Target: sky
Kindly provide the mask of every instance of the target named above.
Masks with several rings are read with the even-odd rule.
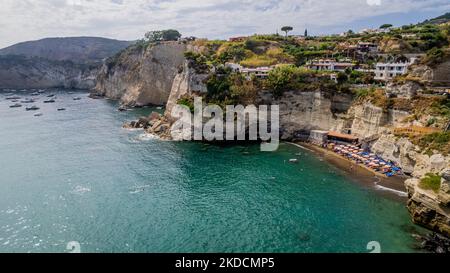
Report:
[[[256,33],[275,33],[283,26],[288,25],[294,27],[294,33],[303,34],[306,27],[311,35],[339,33],[351,29],[356,31],[367,28],[373,28],[385,23],[391,23],[398,26],[418,22],[441,15],[450,11],[450,0],[272,0],[106,0],[0,0],[0,48],[20,42],[50,37],[95,36],[126,40],[134,40],[142,38],[146,31],[174,28],[179,30],[185,36],[193,36],[212,39],[222,39],[234,36],[249,35]]]

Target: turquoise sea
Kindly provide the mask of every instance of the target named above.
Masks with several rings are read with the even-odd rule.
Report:
[[[139,109],[127,112],[117,112],[117,102],[88,99],[87,92],[81,91],[71,94],[66,91],[52,90],[57,96],[56,103],[43,105],[42,101],[50,92],[41,95],[36,103],[43,115],[38,117],[22,108],[11,109],[4,93],[0,93],[0,252],[66,252],[66,245],[72,241],[79,242],[82,252],[319,252],[370,252],[365,248],[370,241],[379,241],[383,252],[417,252],[412,234],[421,230],[411,223],[404,203],[396,201],[362,184],[354,183],[335,167],[321,160],[309,152],[288,144],[282,144],[278,152],[261,153],[258,145],[222,147],[197,143],[175,143],[156,140],[144,135],[142,131],[129,131],[121,128],[125,122],[150,113],[153,109]],[[299,164],[287,163],[292,158],[299,158]],[[17,92],[22,98],[29,97],[29,93]],[[83,97],[80,101],[72,100],[77,96]],[[66,111],[56,111],[65,106]]]

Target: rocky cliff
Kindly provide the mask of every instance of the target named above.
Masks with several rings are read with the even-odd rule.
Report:
[[[409,199],[407,206],[412,216],[414,222],[436,232],[443,234],[450,238],[450,170],[442,172],[442,179],[440,188],[438,192],[422,189],[420,186],[420,180],[415,178],[406,181],[406,186],[408,191]]]
[[[12,88],[16,89],[21,88],[29,89],[34,88],[50,88],[57,87],[87,89],[95,87],[96,74],[104,59],[114,55],[131,44],[131,42],[92,37],[72,37],[70,38],[51,38],[35,41],[20,43],[0,50],[0,88]]]
[[[97,79],[97,84],[94,91],[96,95],[103,96],[114,99],[120,100],[122,104],[130,106],[159,105],[163,105],[167,103],[172,90],[173,83],[178,76],[177,82],[180,82],[178,74],[182,73],[185,60],[184,55],[186,48],[186,44],[175,42],[165,42],[163,43],[146,46],[133,46],[111,59],[102,67]]]
[[[345,113],[350,109],[352,102],[352,96],[347,94],[332,93],[321,90],[311,91],[293,90],[295,91],[285,92],[282,97],[275,99],[270,92],[263,92],[261,95],[261,104],[272,105],[280,105],[280,124],[283,140],[290,140],[295,139],[298,135],[311,130],[339,130],[347,128],[351,125],[346,118]]]
[[[66,61],[52,61],[40,58],[27,58],[19,56],[0,56],[0,88],[12,88],[16,89],[25,88],[49,88],[58,87],[82,89],[90,89],[94,87],[96,75],[98,68],[95,66],[76,64]]]

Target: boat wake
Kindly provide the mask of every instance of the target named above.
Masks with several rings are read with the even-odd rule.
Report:
[[[74,190],[71,191],[72,194],[82,195],[86,193],[91,192],[91,189],[86,187],[80,186],[76,186]]]
[[[132,194],[136,194],[144,192],[146,189],[150,187],[150,185],[146,185],[142,186],[131,188],[129,193]]]

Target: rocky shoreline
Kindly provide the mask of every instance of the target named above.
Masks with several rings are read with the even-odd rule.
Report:
[[[408,136],[396,134],[395,128],[408,128],[412,126],[427,127],[430,120],[435,122],[434,126],[443,127],[445,122],[441,117],[437,118],[429,114],[413,119],[416,115],[415,103],[419,100],[427,102],[433,99],[421,94],[425,87],[425,83],[407,80],[403,82],[392,82],[379,92],[381,101],[393,98],[393,105],[380,103],[369,99],[354,98],[351,94],[322,89],[294,90],[284,92],[281,97],[274,97],[270,90],[260,90],[256,102],[266,105],[280,105],[280,129],[281,141],[306,141],[311,130],[318,130],[342,132],[349,132],[360,139],[364,145],[383,158],[398,164],[407,175],[418,181],[428,173],[442,174],[450,168],[450,157],[436,150],[427,151],[415,144]],[[138,128],[166,140],[183,140],[183,132],[178,132],[175,137],[171,134],[170,129],[174,121],[171,117],[171,110],[181,99],[191,100],[196,96],[202,96],[207,94],[206,80],[208,75],[198,71],[181,55],[186,50],[200,53],[201,49],[189,44],[184,45],[173,42],[150,47],[143,51],[136,50],[128,52],[118,58],[117,63],[104,67],[99,77],[94,94],[120,100],[124,106],[139,106],[147,104],[166,104],[166,111],[163,115],[156,113],[125,125],[126,128]],[[425,202],[414,193],[419,192],[417,183],[408,183],[408,202],[412,218],[416,223],[449,236],[445,228],[434,229],[434,222],[438,220],[441,226],[449,226],[450,217],[448,213],[438,213],[439,202]],[[433,221],[428,221],[429,215],[428,211],[442,216]],[[157,97],[147,95],[153,90],[157,90]],[[404,186],[396,186],[400,191],[404,192]],[[169,60],[168,56],[173,55],[178,57]],[[164,67],[160,67],[161,63],[166,60]],[[417,107],[428,107],[418,103]],[[141,78],[145,73],[146,79]],[[388,189],[393,185],[386,185]],[[439,197],[433,197],[433,201]]]

